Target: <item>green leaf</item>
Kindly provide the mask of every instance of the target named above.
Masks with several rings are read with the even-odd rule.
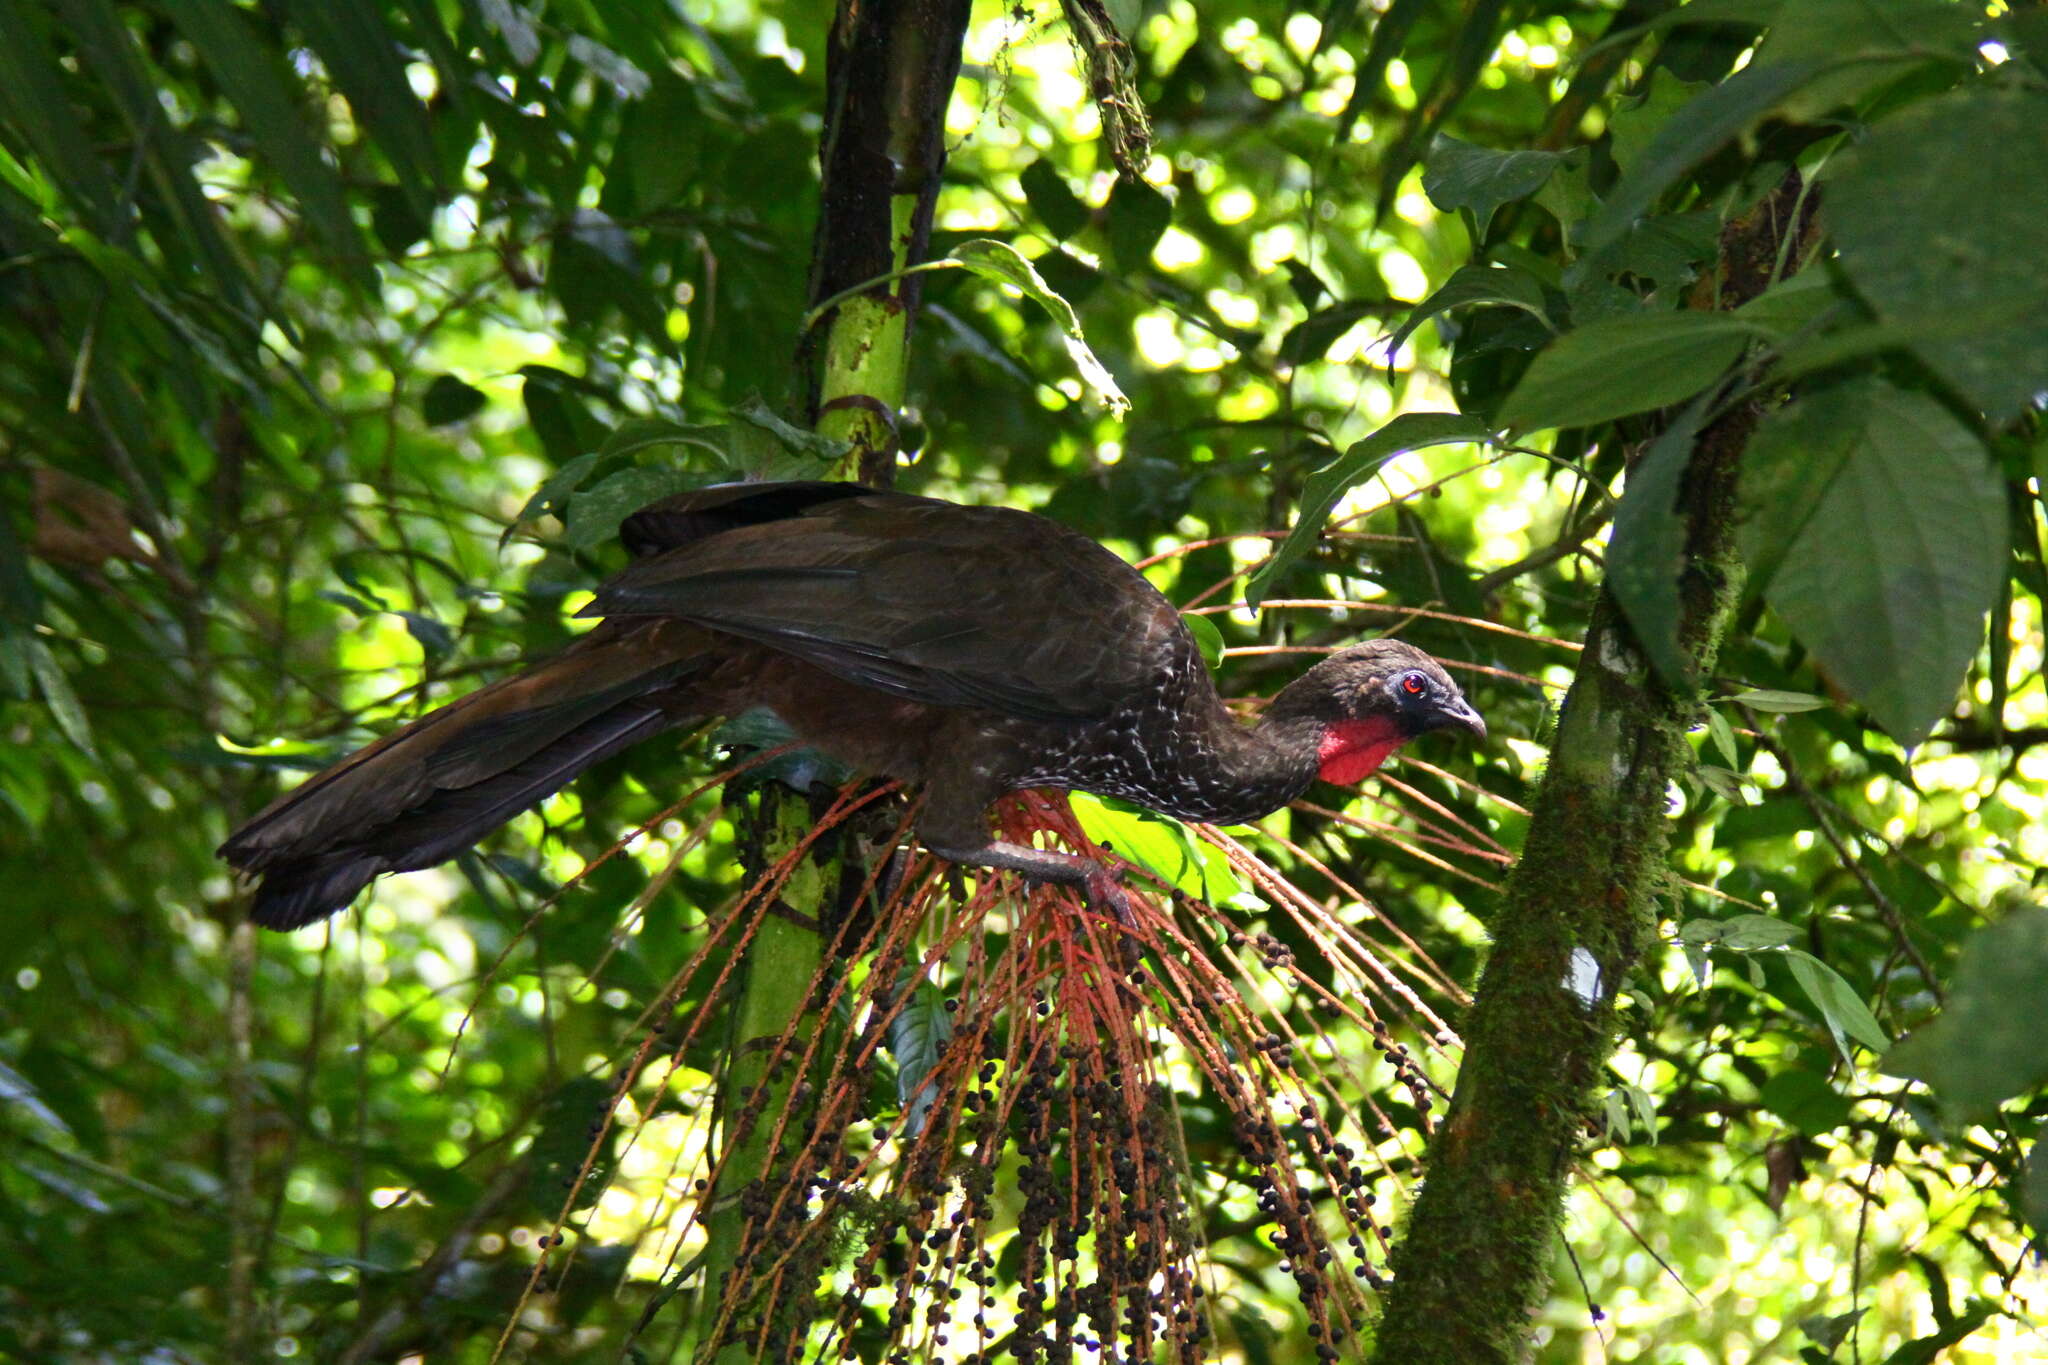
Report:
[[[446,625],[431,615],[415,611],[402,611],[395,613],[404,620],[409,635],[420,644],[428,660],[439,660],[450,654],[455,647],[455,637]]]
[[[1745,705],[1755,710],[1774,713],[1793,714],[1822,709],[1831,704],[1825,698],[1799,692],[1770,689],[1748,689],[1728,697],[1723,700]]]
[[[1524,270],[1483,266],[1465,266],[1456,271],[1443,285],[1420,303],[1389,339],[1386,347],[1389,358],[1424,321],[1452,309],[1481,304],[1497,304],[1522,309],[1549,326],[1542,284]]]
[[[1822,324],[1847,312],[1850,304],[1826,269],[1809,269],[1773,285],[1762,294],[1735,310],[1736,316],[1755,323],[1778,338],[1787,338],[1818,330]]]
[[[991,239],[974,239],[953,248],[946,257],[979,276],[1012,286],[1043,307],[1061,328],[1069,355],[1084,380],[1112,410],[1123,412],[1130,404],[1111,375],[1087,344],[1073,307],[1045,282],[1031,262],[1006,243]]]
[[[1977,1301],[1967,1311],[1941,1326],[1935,1333],[1904,1343],[1886,1358],[1882,1365],[1934,1365],[1943,1358],[1949,1347],[1956,1345],[1975,1333],[1983,1324],[1999,1312],[1993,1304]]]
[[[1774,1073],[1759,1089],[1759,1099],[1763,1105],[1802,1133],[1816,1136],[1836,1129],[1849,1121],[1853,1114],[1852,1103],[1821,1072],[1801,1067]]]
[[[888,1047],[897,1065],[896,1085],[898,1102],[902,1109],[905,1135],[922,1135],[937,1093],[936,1082],[929,1079],[954,1035],[953,1020],[942,991],[929,980],[922,980],[910,991],[910,997],[888,1027]]]
[[[1172,220],[1171,202],[1157,189],[1142,181],[1120,178],[1112,189],[1107,202],[1107,229],[1112,255],[1119,268],[1130,273],[1149,268],[1152,252]]]
[[[624,469],[569,497],[565,537],[571,550],[584,551],[614,538],[624,517],[656,500],[703,484],[702,476],[671,468],[635,468]]]
[[[635,455],[647,449],[679,445],[710,453],[722,464],[728,460],[730,453],[730,430],[720,425],[679,423],[665,418],[633,418],[621,423],[606,440],[597,454],[603,458]],[[776,418],[777,425],[793,431],[802,431]],[[828,440],[810,433],[816,441],[824,442]]]
[[[1724,919],[1697,919],[1689,921],[1681,929],[1681,940],[1690,943],[1710,944],[1736,952],[1746,953],[1779,948],[1801,937],[1802,932],[1798,927],[1768,916],[1756,914],[1743,914]]]
[[[1816,59],[1761,66],[1753,64],[1692,100],[1666,120],[1633,166],[1625,167],[1622,178],[1586,229],[1583,244],[1589,254],[1620,238],[1683,173],[1754,122],[1821,71],[1827,64]]]
[[[1880,1064],[1884,1073],[1927,1081],[1952,1119],[1979,1118],[2001,1102],[2048,1083],[2048,1030],[2042,1027],[2043,982],[2048,982],[2048,908],[2029,907],[1974,933],[1964,945],[1947,1004],[1941,1014],[1893,1047]]]
[[[1473,213],[1480,239],[1484,238],[1491,218],[1501,205],[1529,197],[1542,189],[1562,160],[1561,154],[1539,151],[1495,151],[1440,134],[1433,145],[1424,166],[1422,188],[1433,205],[1449,214],[1465,208]]]
[[[1603,319],[1570,331],[1539,353],[1496,415],[1496,424],[1523,430],[1590,425],[1692,398],[1720,377],[1741,355],[1758,328],[1729,314],[1689,310]]]
[[[1309,364],[1322,359],[1336,342],[1360,322],[1383,313],[1393,304],[1387,300],[1358,300],[1339,302],[1315,311],[1287,331],[1278,348],[1278,358],[1289,365]]]
[[[1437,445],[1474,443],[1487,439],[1490,427],[1480,418],[1454,413],[1407,413],[1396,417],[1373,434],[1349,447],[1340,457],[1310,475],[1304,482],[1300,513],[1288,537],[1251,578],[1244,593],[1247,604],[1256,607],[1282,577],[1316,542],[1330,513],[1347,491],[1399,455]]]
[[[1848,1043],[1849,1037],[1882,1055],[1892,1044],[1862,998],[1848,982],[1830,966],[1802,950],[1786,948],[1784,952],[1792,974],[1804,992],[1821,1013],[1846,1064],[1853,1067],[1854,1062]]]
[[[1684,567],[1687,524],[1676,508],[1677,499],[1706,410],[1704,401],[1692,404],[1638,459],[1629,471],[1625,493],[1617,509],[1608,559],[1607,582],[1637,641],[1668,685],[1681,694],[1693,693],[1697,684],[1678,638],[1681,573]]]
[[[1090,216],[1088,207],[1074,192],[1058,169],[1049,161],[1041,157],[1025,169],[1019,176],[1020,185],[1027,201],[1043,226],[1057,239],[1063,240],[1073,236],[1087,226]]]
[[[734,416],[767,433],[788,452],[828,466],[846,457],[852,449],[850,443],[789,422],[774,412],[757,396],[752,396],[732,409]]]
[[[503,548],[517,529],[544,514],[552,514],[565,521],[569,495],[582,483],[599,461],[599,454],[592,452],[575,457],[554,472],[528,499],[516,517],[500,536],[499,549]]]
[[[440,374],[430,382],[422,399],[422,415],[428,426],[441,426],[465,420],[483,409],[488,400],[484,393],[452,375]]]
[[[1225,645],[1220,631],[1207,616],[1183,615],[1181,619],[1194,638],[1205,664],[1212,670],[1220,665]]]
[[[291,15],[349,103],[356,121],[369,132],[395,171],[398,186],[422,215],[432,207],[438,164],[426,111],[413,91],[400,58],[400,45],[374,5],[334,4],[327,0],[290,0]]]
[[[167,8],[168,16],[192,43],[240,114],[259,151],[292,192],[304,214],[342,264],[345,274],[366,289],[376,285],[364,242],[351,217],[345,186],[308,126],[305,92],[289,82],[273,50],[258,42],[242,12],[226,0],[183,0]]]
[[[120,194],[95,151],[93,144],[65,89],[59,60],[26,6],[0,5],[0,108],[49,176],[58,182],[85,217],[104,235],[111,235],[118,226]]]
[[[2021,1181],[2019,1198],[2015,1201],[2032,1232],[2037,1245],[2048,1244],[2048,1121],[2044,1121],[2034,1138]]]
[[[1148,871],[1185,894],[1212,904],[1230,904],[1249,895],[1220,851],[1197,840],[1181,821],[1120,801],[1075,791],[1069,798],[1075,816],[1090,839],[1106,846],[1113,852]]]
[[[2048,277],[2039,266],[2048,256],[2048,215],[2015,187],[2048,184],[2048,95],[2024,90],[1973,90],[1923,101],[1879,125],[1841,160],[1826,185],[1821,208],[1840,251],[1842,266],[1885,323],[1901,328],[1917,354],[1996,421],[2008,420],[2048,387]],[[1946,325],[1959,316],[1971,320],[1965,328]]]
[[[89,720],[68,679],[47,647],[40,639],[28,636],[10,636],[25,650],[30,670],[59,730],[70,743],[88,756],[97,759]]]
[[[1977,438],[1934,400],[1869,377],[1812,393],[1769,415],[1751,441],[1743,462],[1741,547],[1771,604],[1816,657],[1830,679],[1853,694],[1901,744],[1917,744],[1947,712],[1984,637],[1984,623],[2004,572],[2008,531],[2005,492]]]

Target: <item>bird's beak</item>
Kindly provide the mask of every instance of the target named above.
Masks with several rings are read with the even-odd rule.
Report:
[[[1485,741],[1488,733],[1484,719],[1460,696],[1434,711],[1429,728],[1434,729],[1457,727],[1467,731],[1478,741]]]

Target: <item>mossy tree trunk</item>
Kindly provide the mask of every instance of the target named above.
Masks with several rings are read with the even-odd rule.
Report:
[[[822,194],[809,291],[814,306],[874,279],[886,281],[841,301],[798,345],[809,416],[818,432],[847,442],[851,450],[836,475],[886,487],[897,455],[896,416],[904,400],[910,329],[921,280],[899,272],[924,259],[945,157],[944,114],[959,71],[968,0],[840,0],[829,45],[827,115],[821,139]],[[708,1200],[707,1243],[697,1310],[698,1358],[727,1360],[782,1357],[798,1350],[812,1293],[802,1290],[730,1315],[723,1304],[748,1242],[747,1190],[772,1181],[782,1156],[771,1139],[804,1078],[791,1067],[767,1067],[780,1041],[823,1027],[813,995],[846,879],[836,863],[840,841],[820,840],[782,890],[749,946],[736,998],[729,1000],[732,1048],[720,1092],[722,1171]],[[786,857],[809,830],[808,803],[769,790],[748,814],[756,823],[757,877]],[[785,1140],[801,1140],[803,1122],[784,1124]]]
[[[1496,941],[1464,1030],[1466,1050],[1450,1108],[1429,1147],[1425,1180],[1393,1259],[1394,1281],[1378,1331],[1375,1359],[1388,1365],[1483,1365],[1524,1359],[1531,1320],[1550,1291],[1566,1186],[1616,1034],[1613,1000],[1655,936],[1653,895],[1666,869],[1669,792],[1693,758],[1684,733],[1701,719],[1701,701],[1657,677],[1611,593],[1603,593],[1591,621],[1579,669],[1563,703],[1549,767],[1535,803],[1527,840],[1493,926]],[[1686,535],[1676,635],[1695,678],[1709,678],[1743,579],[1734,544],[1736,482],[1740,456],[1762,412],[1757,402],[1742,402],[1703,427],[1694,442],[1676,502]],[[1737,307],[1769,286],[1785,243],[1804,249],[1812,212],[1795,173],[1749,213],[1724,227],[1717,270],[1696,301],[1702,306]]]

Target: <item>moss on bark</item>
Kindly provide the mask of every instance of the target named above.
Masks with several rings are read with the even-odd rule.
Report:
[[[1654,935],[1653,894],[1666,869],[1668,795],[1690,756],[1683,734],[1699,718],[1699,700],[1656,676],[1612,597],[1604,594],[1594,613],[1578,673],[1563,703],[1551,761],[1537,797],[1525,845],[1494,925],[1496,940],[1464,1031],[1467,1048],[1449,1109],[1428,1150],[1427,1176],[1393,1260],[1394,1280],[1376,1338],[1375,1359],[1390,1365],[1480,1365],[1524,1359],[1531,1319],[1548,1295],[1566,1185],[1617,1030],[1613,1001]],[[1740,590],[1742,570],[1734,548],[1736,478],[1740,457],[1761,410],[1745,402],[1705,426],[1693,446],[1677,504],[1687,530],[1677,643],[1695,678],[1708,678]],[[1795,172],[1750,213],[1725,225],[1717,271],[1695,302],[1701,306],[1736,307],[1767,287],[1785,244],[1804,250],[1811,216]]]

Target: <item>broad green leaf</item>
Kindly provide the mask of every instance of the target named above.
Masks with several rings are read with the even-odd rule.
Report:
[[[1496,415],[1496,424],[1524,430],[1588,425],[1669,405],[1695,396],[1719,378],[1740,356],[1758,329],[1727,314],[1689,310],[1603,319],[1570,331],[1539,353]]]
[[[1908,76],[1913,67],[1938,59],[1962,68],[1974,64],[1984,9],[1940,0],[1791,0],[1781,6],[1753,60],[1767,65],[1803,59],[1829,60],[1832,68],[1785,103],[1787,118],[1811,123]]]
[[[465,420],[483,409],[488,399],[484,393],[450,374],[440,374],[429,383],[422,400],[422,415],[428,426],[441,426]]]
[[[1757,120],[1826,67],[1823,61],[1813,59],[1763,66],[1752,64],[1688,103],[1665,121],[1633,166],[1628,166],[1600,211],[1589,222],[1582,245],[1593,253],[1622,236],[1683,173]]]
[[[1118,267],[1126,271],[1140,271],[1149,267],[1152,252],[1172,220],[1171,202],[1157,189],[1142,181],[1119,179],[1111,191],[1107,204],[1107,230],[1112,254]]]
[[[544,514],[551,514],[565,521],[569,496],[588,476],[601,458],[596,452],[590,452],[576,457],[557,470],[530,496],[517,515],[500,536],[499,549],[503,548],[518,528]]]
[[[1340,457],[1310,475],[1304,483],[1300,513],[1290,535],[1248,581],[1244,600],[1256,607],[1291,566],[1305,554],[1320,536],[1327,517],[1345,493],[1397,456],[1436,445],[1474,443],[1488,438],[1489,426],[1479,418],[1453,413],[1409,413],[1398,416],[1370,436],[1350,446]]]
[[[1704,942],[1736,952],[1751,952],[1779,948],[1801,937],[1802,931],[1796,926],[1768,916],[1753,914],[1742,914],[1723,920],[1704,919],[1689,921],[1680,932],[1687,942]]]
[[[2023,90],[1976,90],[1922,101],[1878,126],[1842,159],[1828,179],[1820,202],[1848,275],[1886,323],[1903,330],[1904,338],[1925,361],[1997,421],[2012,417],[2048,388],[2048,275],[2039,266],[2048,256],[2048,214],[2016,187],[2048,184],[2048,94]]]
[[[1979,1118],[1999,1103],[2048,1083],[2048,1028],[2042,1027],[2048,979],[2048,908],[2028,907],[1974,933],[1964,945],[1945,1010],[1892,1048],[1882,1060],[1883,1072],[1928,1082],[1952,1119]]]
[[[1682,81],[1667,70],[1658,69],[1651,72],[1645,92],[1616,109],[1608,125],[1611,157],[1624,173],[1644,159],[1655,138],[1679,111],[1710,87],[1710,83]]]
[[[1088,346],[1073,307],[1047,285],[1031,262],[1006,243],[993,239],[976,239],[952,248],[947,257],[979,276],[1013,286],[1044,308],[1061,328],[1069,354],[1086,383],[1116,412],[1127,410],[1130,404],[1105,366]]]
[[[1279,358],[1287,364],[1300,365],[1321,360],[1335,343],[1361,321],[1378,316],[1399,305],[1387,300],[1354,300],[1334,303],[1313,312],[1284,335],[1278,349]]]
[[[1860,995],[1835,969],[1802,950],[1785,948],[1785,955],[1792,975],[1821,1014],[1846,1064],[1853,1067],[1854,1060],[1848,1045],[1850,1037],[1881,1055],[1892,1044]]]
[[[1420,303],[1389,339],[1386,349],[1390,357],[1423,322],[1451,309],[1481,304],[1497,304],[1522,309],[1549,326],[1541,282],[1520,269],[1466,266],[1455,272],[1446,283]]]
[[[1751,440],[1743,466],[1741,547],[1770,603],[1817,658],[1830,680],[1853,694],[1901,744],[1917,744],[1950,709],[1968,666],[1983,642],[1985,617],[1999,590],[2008,537],[2005,492],[1977,438],[1934,400],[1863,377],[1806,396],[1769,416]]]
[[[821,434],[813,430],[793,424],[774,412],[756,395],[737,405],[732,411],[734,416],[767,433],[788,452],[828,466],[850,454],[851,446],[847,441]]]
[[[1819,1071],[1802,1067],[1774,1073],[1760,1088],[1758,1098],[1767,1108],[1803,1133],[1817,1135],[1832,1131],[1850,1120],[1853,1111],[1851,1101]]]
[[[1056,239],[1063,240],[1073,236],[1087,226],[1090,216],[1088,207],[1074,192],[1056,166],[1041,156],[1019,175],[1020,185],[1028,203],[1040,221]]]
[[[606,440],[598,453],[603,458],[633,455],[648,449],[673,445],[684,446],[713,455],[721,462],[727,458],[730,449],[728,428],[717,425],[679,423],[665,418],[633,418],[621,423]]]
[[[1462,209],[1471,211],[1482,239],[1492,217],[1501,205],[1532,196],[1542,189],[1562,160],[1561,154],[1531,150],[1499,151],[1470,144],[1443,134],[1436,139],[1425,163],[1422,179],[1424,192],[1435,207],[1450,214]]]
[[[572,550],[585,551],[614,538],[624,517],[660,498],[704,484],[703,476],[671,468],[635,468],[624,469],[568,497],[565,539]]]
[[[1784,338],[1806,333],[1829,319],[1846,313],[1851,306],[1826,269],[1809,269],[1773,285],[1760,295],[1735,310],[1736,316],[1757,324],[1776,337]]]
[[[1687,524],[1675,505],[1705,411],[1704,402],[1695,402],[1638,459],[1629,471],[1625,492],[1616,513],[1608,560],[1607,584],[1628,621],[1635,638],[1667,685],[1683,695],[1693,692],[1697,682],[1679,644],[1680,576],[1684,567]]]
[[[444,658],[454,650],[455,636],[444,623],[429,614],[415,611],[401,611],[396,613],[405,623],[408,634],[421,645],[428,660],[438,660]]]
[[[1759,711],[1786,714],[1792,714],[1821,709],[1829,705],[1827,699],[1806,693],[1768,689],[1748,689],[1727,697],[1726,701],[1742,704]]]
[[[1069,795],[1072,810],[1089,838],[1108,847],[1113,852],[1148,871],[1187,895],[1216,905],[1240,902],[1248,893],[1219,851],[1201,842],[1179,821],[1120,801],[1075,791]]]

